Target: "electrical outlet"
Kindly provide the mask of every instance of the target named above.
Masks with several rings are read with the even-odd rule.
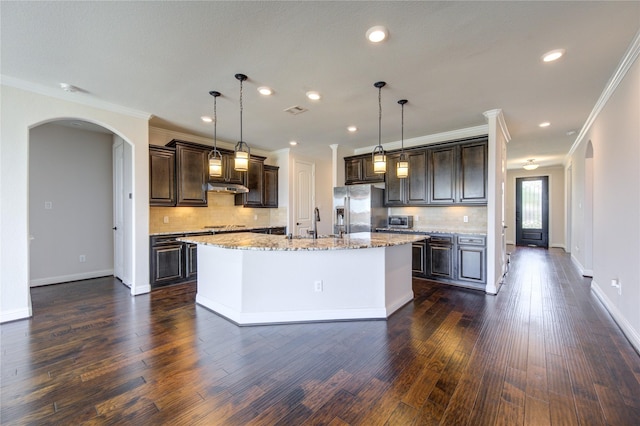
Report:
[[[257,221],[258,219],[257,213],[255,216],[254,214],[254,221]]]
[[[164,224],[168,224],[169,222],[169,216],[164,216],[163,218],[163,222]]]
[[[86,262],[86,255],[80,255],[79,258],[79,262],[82,263]]]
[[[611,282],[611,286],[618,289],[618,293],[620,296],[622,294],[621,285],[619,279],[612,279]]]
[[[469,220],[467,215],[466,215],[464,216],[463,217],[463,221],[464,223],[468,223]]]
[[[52,202],[50,201],[45,201],[44,206],[45,204],[45,209],[50,210],[52,209]]]
[[[323,284],[322,280],[318,280],[314,281],[314,288],[315,292],[322,292],[323,290]]]

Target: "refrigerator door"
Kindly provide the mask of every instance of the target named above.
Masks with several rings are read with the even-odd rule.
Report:
[[[372,218],[371,205],[372,185],[351,185],[349,188],[349,206],[348,213],[349,217],[348,228],[348,233],[365,232],[371,232],[372,228]]]
[[[348,226],[348,206],[348,187],[334,187],[333,208],[333,216],[334,234],[339,234],[341,230],[346,233]]]

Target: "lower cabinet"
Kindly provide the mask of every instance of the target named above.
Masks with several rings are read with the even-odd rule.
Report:
[[[486,282],[486,239],[482,236],[471,236],[459,235],[457,242],[457,280],[485,284]]]
[[[197,279],[197,244],[179,242],[177,239],[186,236],[183,234],[171,234],[171,235],[150,236],[150,259],[151,285],[153,289],[164,285],[175,284],[183,282],[192,281]],[[199,234],[189,234],[190,236],[209,235],[211,233],[206,232]]]
[[[427,243],[425,239],[421,241],[417,241],[412,244],[412,272],[414,276],[426,276],[426,251]]]
[[[454,239],[453,235],[439,235],[431,235],[427,249],[427,277],[434,279],[445,279],[449,280],[454,279],[454,268],[455,262]]]

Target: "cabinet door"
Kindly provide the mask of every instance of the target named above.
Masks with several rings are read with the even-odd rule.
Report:
[[[197,279],[197,244],[185,243],[185,278],[188,280],[193,280]]]
[[[367,183],[371,183],[384,182],[385,177],[385,173],[375,173],[374,170],[373,159],[371,155],[367,155],[361,159],[362,165],[361,167],[363,175],[363,181]]]
[[[239,194],[236,195],[235,204],[250,207],[263,207],[263,169],[264,161],[260,159],[250,158],[244,182],[244,185],[249,189],[249,193]]]
[[[419,241],[412,244],[412,269],[413,275],[420,276],[426,275],[425,261],[426,261],[426,241]]]
[[[428,275],[437,278],[453,279],[453,249],[451,245],[428,244]]]
[[[208,151],[198,148],[176,144],[176,151],[177,187],[177,206],[207,206],[207,199],[206,185],[208,178]]]
[[[175,206],[176,202],[175,181],[175,150],[167,148],[149,146],[149,182],[150,198],[149,202],[150,206]]]
[[[161,285],[180,281],[184,278],[183,259],[183,243],[170,244],[151,247],[152,285]]]
[[[487,163],[487,142],[477,143],[464,145],[460,145],[459,202],[464,203],[487,203],[487,180],[488,176]]]
[[[223,174],[227,183],[243,184],[243,172],[237,171],[235,169],[235,160],[234,154],[223,154],[223,165],[224,169]]]
[[[453,204],[456,200],[456,155],[457,147],[453,147],[430,149],[429,180],[429,202],[432,204]]]
[[[278,208],[278,168],[276,167],[264,165],[264,207]]]
[[[362,158],[356,159],[345,159],[345,185],[348,185],[362,182]]]
[[[385,192],[385,206],[397,206],[405,204],[405,179],[398,179],[395,172],[399,158],[399,154],[393,154],[391,155],[387,155],[387,173],[385,173],[385,178],[386,184],[384,194]]]
[[[463,281],[468,281],[481,283],[485,283],[485,270],[486,258],[485,260],[486,249],[483,247],[463,246],[459,246],[458,251],[458,280]]]
[[[428,203],[427,166],[427,151],[425,150],[408,153],[407,157],[409,164],[409,176],[405,179],[407,188],[406,200],[408,205],[424,205]],[[389,170],[393,173],[395,173],[395,165],[393,170]]]

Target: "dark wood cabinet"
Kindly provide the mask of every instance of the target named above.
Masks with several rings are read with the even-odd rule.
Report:
[[[458,235],[457,240],[457,279],[460,281],[465,281],[482,284],[486,283],[486,238],[483,236],[476,236]]]
[[[240,172],[235,170],[234,157],[234,153],[230,151],[220,150],[222,158],[222,176],[218,177],[209,177],[209,180],[213,182],[226,183],[243,184],[243,176],[244,172]]]
[[[151,280],[151,286],[156,287],[183,281],[185,277],[184,260],[184,244],[175,240],[183,235],[171,235],[169,236],[152,236],[150,239],[150,258]]]
[[[427,182],[427,153],[426,149],[404,152],[409,164],[409,176],[403,179],[397,178],[396,169],[400,156],[398,152],[387,155],[387,172],[385,175],[385,206],[428,205]]]
[[[276,208],[278,207],[278,167],[268,165],[264,165],[263,198],[263,207]]]
[[[149,206],[175,206],[176,202],[175,171],[175,149],[166,147],[154,146],[149,146]]]
[[[243,183],[249,190],[249,192],[235,195],[235,204],[247,207],[263,207],[264,187],[264,157],[257,158],[252,156],[249,160],[248,165],[248,170],[245,174]]]
[[[427,244],[425,240],[421,241],[415,242],[412,245],[412,272],[414,276],[425,276],[427,271],[426,270],[426,250]]]
[[[487,142],[486,138],[469,142],[461,143],[450,146],[443,146],[429,149],[429,203],[435,205],[468,204],[487,204],[487,183],[488,173]]]
[[[486,141],[481,142],[464,144],[460,145],[459,193],[458,201],[465,204],[474,203],[485,204],[487,201],[488,159],[488,146]]]
[[[365,154],[350,157],[345,157],[345,185],[372,183],[380,183],[385,181],[385,173],[374,173],[372,154]],[[388,162],[387,164],[387,170],[391,170]]]
[[[208,156],[209,150],[197,145],[174,140],[169,144],[176,147],[176,179],[177,197],[176,206],[207,206],[207,191],[206,186],[208,179]]]
[[[431,278],[451,280],[455,279],[454,270],[454,254],[455,256],[453,235],[447,235],[441,234],[436,236],[432,235],[427,246],[427,276]]]

